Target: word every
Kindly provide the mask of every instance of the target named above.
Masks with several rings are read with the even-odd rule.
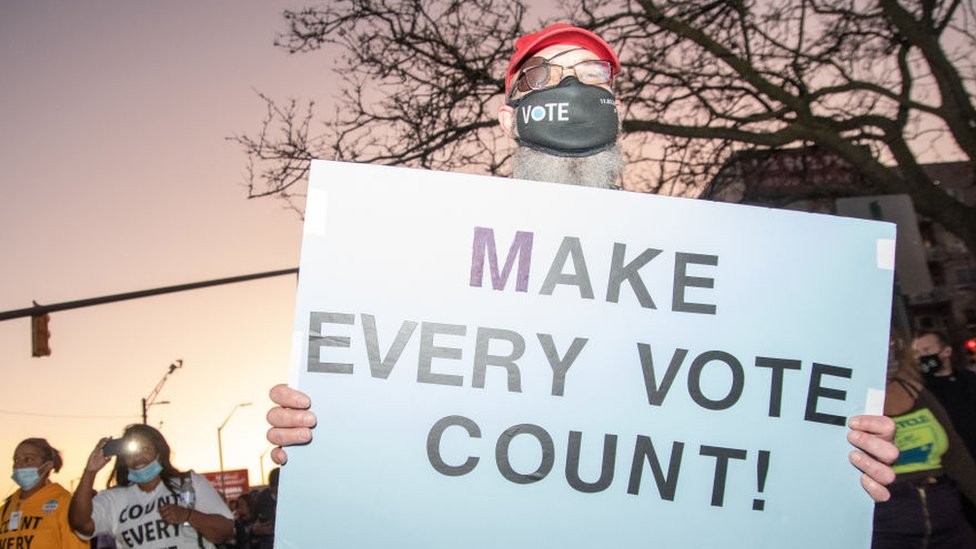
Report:
[[[5,540],[0,540],[0,549],[31,549],[34,535],[27,535],[25,536],[19,536],[15,538],[9,538]]]

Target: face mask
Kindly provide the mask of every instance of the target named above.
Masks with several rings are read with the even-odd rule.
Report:
[[[589,156],[610,148],[616,143],[619,123],[614,97],[610,91],[598,86],[583,84],[575,77],[568,77],[555,87],[534,91],[508,104],[514,108],[518,135],[516,141],[521,145],[556,156],[577,157]]]
[[[157,460],[153,460],[151,463],[140,469],[130,469],[127,476],[128,480],[137,484],[141,484],[149,482],[161,473],[163,468],[162,467]]]
[[[918,359],[921,372],[926,375],[931,376],[935,375],[943,366],[941,359],[938,354],[932,354],[923,356]]]
[[[39,468],[35,467],[29,467],[27,468],[15,468],[11,477],[20,488],[25,491],[29,490],[35,486],[41,479],[39,472]]]

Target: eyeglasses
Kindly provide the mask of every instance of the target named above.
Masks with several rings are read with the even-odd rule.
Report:
[[[528,60],[516,80],[512,93],[516,90],[523,92],[542,89],[556,85],[562,80],[565,71],[572,71],[581,83],[593,85],[609,84],[612,77],[612,65],[609,61],[601,60],[586,60],[568,67],[551,63],[552,59],[582,48],[578,48],[559,53],[548,59],[537,57]]]

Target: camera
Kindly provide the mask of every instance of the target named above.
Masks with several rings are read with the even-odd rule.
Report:
[[[126,451],[126,441],[123,439],[109,439],[102,449],[104,456],[122,456]]]

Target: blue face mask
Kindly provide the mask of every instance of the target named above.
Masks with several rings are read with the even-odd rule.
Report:
[[[127,476],[128,480],[137,484],[143,484],[152,480],[160,474],[163,469],[158,460],[154,460],[150,463],[141,469],[130,469]]]
[[[33,488],[41,479],[39,472],[37,467],[29,467],[27,468],[15,468],[11,477],[22,490],[27,491]]]

